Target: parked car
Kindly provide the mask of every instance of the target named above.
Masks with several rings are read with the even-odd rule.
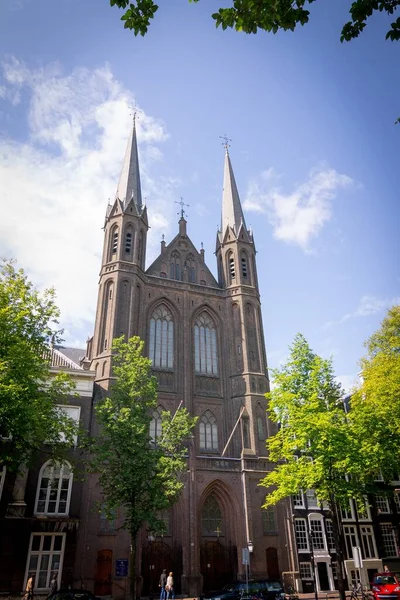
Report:
[[[48,600],[100,600],[100,598],[96,597],[91,591],[87,590],[78,589],[70,588],[62,589],[57,591],[50,595]]]
[[[235,582],[225,585],[222,590],[210,593],[204,595],[204,600],[240,600],[245,598],[267,600],[279,600],[284,597],[284,591],[280,582],[276,580],[264,580],[260,581],[248,581],[248,591],[246,582]]]
[[[400,600],[400,582],[398,578],[395,573],[385,572],[381,573],[377,573],[375,574],[371,583],[371,589],[375,600]]]

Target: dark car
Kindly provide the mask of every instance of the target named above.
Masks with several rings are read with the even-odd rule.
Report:
[[[400,600],[400,581],[394,573],[386,572],[381,573],[376,573],[373,578],[371,585],[371,589],[375,600]]]
[[[95,596],[92,592],[88,590],[76,589],[72,588],[70,589],[61,589],[57,591],[50,595],[49,600],[101,600]]]
[[[284,597],[284,591],[279,581],[275,580],[264,580],[260,581],[248,581],[248,590],[246,582],[235,582],[224,586],[222,590],[210,593],[204,595],[204,600],[239,600],[246,597],[263,599],[268,600],[279,600]]]

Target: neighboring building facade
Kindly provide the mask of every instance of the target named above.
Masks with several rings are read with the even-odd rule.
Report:
[[[142,203],[136,131],[133,125],[115,200],[108,206],[104,229],[104,244],[94,336],[89,342],[87,356],[96,375],[95,401],[110,388],[111,344],[114,337],[139,335],[143,340],[159,383],[158,409],[153,413],[152,436],[159,435],[161,410],[176,410],[181,403],[199,419],[189,451],[189,468],[181,500],[164,516],[167,526],[166,535],[156,539],[144,531],[140,541],[138,556],[139,586],[144,595],[155,591],[162,568],[175,572],[177,591],[194,596],[244,575],[241,550],[252,541],[251,572],[256,577],[277,577],[287,568],[282,507],[261,510],[265,494],[257,483],[271,467],[266,454],[265,439],[274,430],[266,415],[267,369],[253,236],[246,226],[228,152],[225,157],[221,228],[216,241],[218,281],[206,265],[204,249],[197,250],[188,235],[183,209],[177,234],[168,245],[162,240],[159,257],[146,270],[147,209]],[[124,596],[128,591],[127,566],[129,560],[130,544],[128,533],[120,530],[121,514],[107,528],[90,508],[102,497],[93,475],[83,492],[84,521],[79,533],[75,577],[100,595]]]
[[[368,587],[374,573],[382,571],[385,565],[390,571],[400,572],[400,553],[399,536],[400,514],[400,490],[395,489],[400,482],[393,481],[389,487],[378,481],[377,485],[382,485],[382,494],[376,494],[368,498],[362,511],[358,510],[355,500],[350,500],[347,509],[340,509],[340,535],[344,560],[344,577],[348,588],[359,583]],[[337,572],[338,566],[330,511],[319,503],[311,489],[291,497],[291,513],[287,520],[294,543],[295,550],[291,555],[291,570],[296,574],[293,579],[297,581],[297,589],[304,592],[319,591],[328,591],[337,589]]]
[[[72,584],[76,547],[80,521],[82,482],[79,471],[79,455],[77,450],[72,447],[70,461],[56,467],[49,461],[44,448],[35,465],[29,469],[25,469],[18,475],[7,473],[5,467],[0,471],[0,594],[19,594],[25,587],[29,575],[35,575],[36,593],[47,595],[52,575],[56,572],[59,586]],[[72,348],[56,347],[51,350],[51,365],[50,373],[54,375],[61,371],[69,373],[75,384],[76,395],[71,395],[68,399],[68,405],[61,405],[75,421],[79,422],[82,428],[87,429],[90,421],[94,379],[94,373],[83,368],[79,356],[84,357],[84,352]],[[73,473],[71,464],[78,465]]]

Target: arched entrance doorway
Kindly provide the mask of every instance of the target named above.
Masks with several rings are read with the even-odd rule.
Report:
[[[230,523],[231,519],[226,518],[222,507],[223,505],[218,496],[214,491],[210,491],[203,504],[201,514],[201,527],[202,541],[200,557],[201,561],[201,572],[203,576],[203,587],[204,591],[211,591],[220,589],[226,584],[236,579],[237,573],[237,552],[236,547],[232,542],[232,534],[230,528]]]
[[[143,549],[142,556],[142,565],[141,572],[143,579],[143,589],[142,594],[146,596],[159,595],[159,581],[162,570],[166,568],[167,574],[171,571],[174,573],[175,593],[180,593],[182,569],[182,548],[176,545],[172,547],[168,545],[161,540],[156,540],[148,543]]]

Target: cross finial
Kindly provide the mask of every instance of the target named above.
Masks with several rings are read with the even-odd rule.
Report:
[[[218,136],[225,141],[222,144],[227,152],[228,152],[228,148],[230,147],[230,143],[228,142],[232,142],[232,139],[228,138],[226,134],[225,134],[221,136]]]
[[[181,208],[180,212],[176,213],[179,215],[180,213],[181,218],[185,218],[183,217],[187,214],[186,213],[183,207],[185,206],[189,207],[190,205],[184,203],[182,197],[180,197],[180,202],[176,201],[174,202],[181,206]]]
[[[222,531],[218,525],[215,531],[217,535],[218,540],[220,536],[220,535],[222,532]]]

